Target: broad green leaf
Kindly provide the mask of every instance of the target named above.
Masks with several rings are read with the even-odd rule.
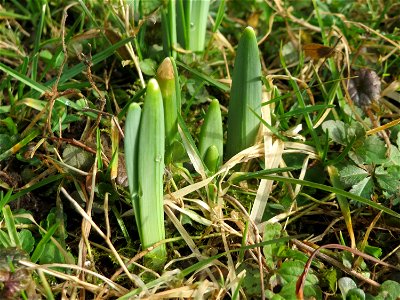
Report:
[[[368,254],[377,258],[380,258],[382,255],[382,250],[381,248],[369,245],[366,245],[364,248],[364,252]]]
[[[19,240],[20,240],[22,249],[27,253],[29,253],[33,250],[35,242],[35,238],[33,237],[32,232],[27,229],[22,229],[22,230],[18,232]]]
[[[186,19],[190,22],[186,23],[189,25],[187,29],[188,35],[188,42],[187,49],[195,52],[199,52],[204,50],[205,39],[206,33],[208,12],[209,10],[210,0],[204,0],[200,1],[196,0],[190,0],[191,3],[190,8],[190,12],[187,12]]]
[[[61,253],[57,247],[53,242],[49,241],[45,246],[45,251],[42,252],[39,259],[39,263],[42,264],[61,263],[65,263],[65,260]]]
[[[339,173],[340,179],[344,185],[348,187],[354,185],[358,183],[369,175],[367,171],[359,167],[352,165],[348,165],[341,169]]]
[[[150,15],[155,10],[162,5],[162,1],[160,0],[148,0],[144,1],[137,1],[140,2],[141,10],[144,16]]]
[[[330,268],[323,271],[322,277],[322,281],[326,283],[329,286],[330,292],[334,292],[336,291],[337,275],[337,270],[333,268]]]
[[[400,166],[400,152],[398,148],[392,145],[390,149],[390,152],[389,159],[383,164],[388,166],[393,165]]]
[[[288,300],[295,300],[297,299],[295,291],[296,291],[296,281],[293,281],[287,284],[283,284],[283,286],[279,294],[283,299]],[[317,285],[313,285],[306,283],[303,290],[305,300],[306,299],[322,299],[321,291],[319,287]]]
[[[384,282],[383,282],[379,289],[379,294],[377,295],[375,299],[378,300],[397,300],[400,294],[400,283],[394,281],[388,280]]]
[[[346,299],[346,296],[348,292],[352,289],[358,288],[355,282],[351,278],[347,277],[343,277],[338,280],[338,286],[344,299]]]
[[[284,284],[287,284],[292,282],[296,282],[299,276],[303,273],[305,265],[305,263],[301,261],[284,261],[281,266],[277,272],[282,278],[284,280]],[[314,274],[310,273],[308,273],[306,278],[306,282],[305,285],[313,285],[318,284],[319,280],[318,279]]]
[[[156,74],[157,64],[154,60],[150,59],[146,58],[148,59],[145,59],[139,63],[141,71],[146,75],[150,76],[154,76]]]
[[[94,159],[93,155],[89,153],[81,148],[76,147],[72,145],[67,145],[64,150],[62,155],[65,163],[73,167],[84,171],[88,171],[92,166]]]
[[[323,130],[327,132],[328,132],[330,138],[335,142],[344,145],[348,144],[347,143],[347,138],[345,130],[345,125],[343,122],[339,121],[330,120],[325,122],[322,125]]]
[[[364,146],[365,147],[360,147],[356,149],[356,153],[358,152],[357,150],[359,150],[363,152],[365,151],[365,163],[370,164],[377,164],[386,162],[387,158],[386,157],[386,151],[385,142],[378,137],[379,136],[373,135],[375,136],[368,136],[365,141]]]
[[[6,151],[6,150],[11,148],[12,147],[14,142],[13,141],[9,134],[0,134],[0,153],[2,153]]]
[[[341,121],[327,120],[322,125],[323,130],[328,133],[330,138],[335,142],[342,145],[347,145],[354,139],[362,139],[365,135],[365,131],[359,123],[354,123],[350,126]]]
[[[364,300],[365,298],[365,294],[363,290],[358,288],[354,289],[349,290],[346,296],[346,300]]]
[[[399,174],[394,173],[393,175],[388,173],[382,166],[380,166],[376,168],[375,172],[375,176],[378,183],[381,188],[387,192],[391,194],[395,194],[395,193],[399,192],[399,188],[400,184],[398,176]]]
[[[271,224],[269,223],[265,225],[265,226],[263,238],[263,241],[266,241],[275,239],[280,237],[281,235],[282,227],[280,223],[275,223]],[[263,253],[265,257],[268,267],[273,268],[275,267],[276,257],[277,255],[277,251],[279,247],[279,244],[271,244],[263,247]]]
[[[371,177],[366,177],[368,178],[365,178],[358,183],[354,185],[350,191],[352,193],[359,196],[366,198],[370,198],[371,194],[373,190],[374,185],[373,181]]]
[[[260,280],[260,274],[258,266],[254,264],[248,263],[245,261],[237,268],[236,272],[237,274],[244,270],[246,270],[246,275],[241,283],[241,285],[248,299],[253,299],[257,298],[258,295],[259,297],[261,281]]]

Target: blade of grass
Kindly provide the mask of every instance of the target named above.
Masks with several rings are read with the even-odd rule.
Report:
[[[108,48],[97,54],[93,55],[91,63],[93,67],[94,66],[103,61],[109,57],[114,54],[117,49],[134,40],[134,37],[130,37],[123,39],[112,45],[108,47]],[[78,64],[69,69],[66,69],[60,79],[59,83],[63,83],[68,80],[79,74],[87,68],[87,66],[82,62]],[[54,78],[46,83],[45,85],[47,86],[51,86],[55,83],[56,79]]]
[[[25,84],[35,90],[41,93],[41,94],[49,90],[49,88],[41,84],[22,74],[7,66],[2,63],[0,63],[0,69],[17,80]]]
[[[12,247],[16,247],[21,248],[21,243],[19,239],[18,233],[17,233],[13,215],[12,214],[11,210],[9,205],[5,205],[2,210],[3,216],[5,223],[5,225],[11,244]]]
[[[382,205],[365,198],[337,188],[325,185],[304,180],[302,180],[280,176],[268,175],[263,175],[257,178],[264,179],[268,179],[286,183],[297,184],[314,188],[322,190],[336,194],[367,205],[372,207],[378,210],[380,210],[388,214],[397,218],[400,218],[400,214]]]
[[[2,230],[0,230],[0,244],[5,248],[12,247],[12,245],[9,237],[6,232],[5,232]]]
[[[36,263],[44,252],[45,252],[46,248],[45,247],[57,230],[59,225],[58,221],[57,223],[53,224],[47,231],[46,233],[39,242],[36,247],[34,251],[31,256],[31,262]]]
[[[227,85],[223,84],[212,78],[192,68],[181,62],[177,61],[176,60],[176,64],[181,67],[185,69],[197,77],[205,81],[212,86],[213,86],[219,89],[224,92],[228,92],[230,89]]]
[[[111,141],[112,159],[110,162],[110,175],[112,180],[116,179],[118,175],[118,169],[119,163],[118,165],[119,155],[119,148],[120,136],[117,124],[118,121],[114,116],[111,121]]]
[[[200,154],[192,137],[189,130],[186,125],[184,120],[183,120],[182,116],[178,115],[178,130],[182,139],[185,148],[192,163],[195,170],[201,175],[204,180],[206,177],[205,171],[206,167],[201,159],[201,158]]]
[[[288,69],[287,68],[283,58],[283,56],[281,56],[281,60],[283,67],[284,67],[286,72],[290,79],[289,80],[290,84],[295,91],[299,105],[302,109],[306,109],[306,105],[302,94],[298,85],[296,81],[292,79],[292,77]],[[322,154],[322,148],[319,137],[315,131],[310,115],[307,112],[304,116],[308,128],[311,136],[314,142],[318,154]]]
[[[353,228],[349,203],[346,197],[342,195],[338,194],[336,194],[338,203],[348,231],[351,243],[351,248],[356,248],[356,242]],[[327,166],[327,170],[331,180],[332,186],[343,191],[344,187],[340,180],[339,176],[338,171],[334,166]]]
[[[50,91],[50,88],[39,83],[20,73],[5,65],[1,63],[0,64],[0,70],[1,70],[8,74],[17,80],[25,84],[41,94]],[[60,102],[67,106],[71,107],[79,111],[81,108],[74,102],[64,97],[61,97],[56,99],[56,101]],[[29,97],[29,93],[28,95],[25,97]]]
[[[32,55],[32,64],[31,77],[33,81],[36,81],[37,75],[37,70],[39,59],[39,55],[40,43],[44,26],[45,17],[46,9],[46,3],[42,1],[42,3],[39,22],[35,29],[36,29],[36,31],[34,43],[34,47]]]
[[[7,191],[6,195],[3,195],[3,191],[1,189],[0,194],[0,210],[2,210],[5,205],[11,201],[9,200],[12,194],[13,189],[11,188]]]
[[[25,20],[29,20],[32,18],[29,16],[27,16],[19,14],[13,12],[9,12],[4,10],[1,10],[0,13],[0,19],[16,19]]]
[[[305,106],[307,107],[292,110],[279,116],[279,118],[287,118],[300,115],[304,115],[318,111],[323,111],[329,108],[334,108],[335,106],[336,105],[323,104],[319,104],[321,105]]]
[[[2,161],[6,159],[12,155],[16,153],[23,147],[26,145],[41,133],[40,132],[39,130],[33,130],[33,131],[28,134],[28,135],[19,142],[12,147],[1,154],[0,155],[0,161]]]
[[[8,202],[14,201],[15,200],[34,190],[63,178],[65,176],[62,174],[57,174],[59,175],[50,176],[33,185],[26,188],[14,194],[10,197]]]
[[[218,10],[217,13],[215,20],[215,22],[212,31],[215,33],[218,29],[225,15],[225,4],[226,0],[221,0],[219,4]]]

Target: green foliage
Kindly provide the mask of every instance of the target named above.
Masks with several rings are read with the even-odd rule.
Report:
[[[377,300],[381,300],[385,299],[390,300],[398,299],[398,297],[400,294],[400,283],[394,281],[388,280],[384,282],[383,282],[379,289],[379,294],[374,298]]]
[[[275,266],[277,255],[278,257],[278,251],[282,249],[281,248],[282,245],[276,244],[272,244],[263,247],[263,253],[265,257],[268,267],[273,268],[277,266]],[[282,227],[280,223],[275,223],[273,224],[266,224],[264,231],[265,232],[263,238],[264,241],[271,240],[275,239],[281,236]]]
[[[27,229],[23,229],[18,232],[19,239],[21,243],[21,248],[27,253],[31,253],[34,248],[35,243],[35,239],[31,231]]]
[[[204,163],[210,172],[213,174],[217,171],[220,165],[221,159],[218,149],[215,145],[210,145],[212,146],[209,146],[204,156]]]
[[[178,141],[177,132],[178,134],[178,114],[181,110],[180,106],[178,106],[178,100],[180,91],[176,87],[176,79],[177,75],[174,71],[172,59],[168,57],[163,60],[158,69],[156,78],[159,85],[162,94],[164,111],[165,133],[166,157],[167,164],[168,163],[172,162],[174,155],[174,143]]]
[[[244,30],[239,42],[233,72],[227,123],[227,135],[226,152],[228,159],[242,150],[254,144],[259,129],[260,123],[258,117],[261,113],[261,65],[259,57],[259,51],[254,30],[250,26]]]
[[[77,298],[127,299],[136,298],[237,298],[260,299],[262,286],[267,299],[295,299],[298,279],[304,271],[311,247],[334,243],[347,244],[375,257],[397,264],[394,248],[398,239],[400,192],[400,125],[396,125],[399,69],[397,22],[398,9],[394,1],[249,1],[148,0],[111,1],[107,6],[101,1],[78,1],[72,7],[68,1],[9,1],[1,2],[0,21],[0,225],[0,299],[56,299],[65,294]],[[397,299],[400,289],[398,282],[385,280],[399,275],[389,268],[378,268],[346,251],[323,251],[331,260],[317,255],[311,263],[304,289],[304,299],[321,299],[326,296],[337,299]],[[375,281],[376,288],[363,284],[359,278],[341,278],[344,274],[333,260]],[[371,89],[371,80],[363,80],[373,71],[375,102],[361,108],[354,95],[367,95]],[[303,50],[311,42],[315,48],[334,47],[325,58],[311,60]],[[265,204],[264,214],[255,220],[249,214],[260,203]],[[228,164],[226,160],[255,143],[259,144]],[[166,74],[158,74],[165,61],[168,65]],[[125,161],[121,159],[121,141],[124,145]],[[282,153],[271,145],[282,145]],[[40,265],[58,263],[57,268]],[[39,266],[25,268],[29,262]],[[162,246],[151,248],[158,241]]]
[[[207,23],[208,11],[209,13],[210,0],[204,0],[200,1],[192,0],[176,0],[177,21],[176,26],[178,26],[176,29],[171,26],[170,34],[176,30],[178,36],[177,39],[186,49],[195,52],[200,52],[204,50]],[[173,18],[173,14],[169,12],[168,17]],[[173,20],[168,20],[171,24]]]
[[[210,163],[216,166],[212,169],[218,168],[222,163],[223,153],[223,127],[220,107],[218,99],[212,100],[206,113],[204,118],[204,122],[201,128],[199,136],[199,151],[202,159],[205,160],[207,152],[208,154],[212,146],[216,147],[216,155],[219,155],[216,159],[216,163]]]
[[[272,276],[271,280],[281,282],[283,288],[277,293],[267,292],[267,299],[296,299],[296,282],[298,278],[302,273],[305,265],[305,263],[300,261],[284,261],[280,267],[277,271],[277,274]],[[319,280],[316,276],[312,274],[307,274],[304,290],[304,297],[314,297],[317,299],[322,299],[321,291],[318,285]],[[281,298],[275,298],[278,294]]]
[[[376,136],[367,136],[359,123],[352,123],[350,126],[340,121],[326,121],[322,126],[332,140],[337,143],[350,148],[349,156],[350,161],[343,163],[340,168],[340,179],[345,187],[350,188],[350,192],[365,198],[370,198],[377,190],[381,190],[387,199],[393,197],[398,198],[399,184],[400,177],[398,171],[400,167],[398,158],[399,154],[399,148],[393,145],[391,146],[389,157],[386,157],[386,152],[385,143]]]
[[[88,171],[92,165],[94,161],[94,160],[93,156],[89,153],[80,148],[71,145],[67,145],[64,150],[62,154],[63,159],[66,164],[78,169],[85,170],[83,171]]]
[[[141,238],[142,246],[145,249],[164,239],[165,233],[163,202],[163,185],[165,142],[165,133],[163,101],[161,91],[157,82],[155,79],[151,79],[148,84],[143,110],[140,121],[139,129],[137,162],[137,179],[132,178],[138,182],[138,195],[139,203],[137,207],[139,212],[136,219]],[[166,249],[164,244],[151,251],[148,255],[150,261],[150,265],[156,268],[160,268],[166,260]]]
[[[125,158],[128,181],[129,188],[136,216],[138,216],[139,212],[138,205],[138,201],[137,197],[138,193],[137,164],[138,164],[137,159],[139,133],[139,129],[141,114],[141,108],[137,103],[133,103],[129,106],[125,124],[125,143],[124,147],[125,151]]]
[[[383,282],[379,288],[378,295],[374,296],[365,293],[362,289],[358,288],[356,283],[352,279],[348,277],[343,277],[338,280],[338,286],[342,295],[343,299],[355,300],[374,299],[378,300],[385,299],[393,299],[393,300],[397,299],[400,294],[400,285],[398,282],[390,281],[390,280]]]

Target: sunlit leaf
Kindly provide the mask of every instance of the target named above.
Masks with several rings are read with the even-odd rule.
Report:
[[[354,185],[350,191],[352,193],[359,196],[366,198],[370,198],[370,196],[373,190],[373,185],[374,187],[373,181],[371,177],[366,177],[358,183]]]
[[[340,180],[347,186],[351,186],[358,183],[362,180],[369,175],[367,171],[359,167],[352,165],[348,165],[341,169],[339,175],[340,173]]]

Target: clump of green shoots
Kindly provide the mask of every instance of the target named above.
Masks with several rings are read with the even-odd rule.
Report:
[[[247,27],[244,31],[239,41],[233,72],[227,124],[228,125],[226,153],[229,158],[254,144],[258,131],[260,125],[260,121],[258,117],[261,113],[262,88],[261,77],[261,65],[259,57],[259,52],[256,37],[254,31],[251,27]]]
[[[210,0],[186,0],[188,1],[181,0],[177,0],[176,12],[177,16],[177,29],[176,27],[178,42],[188,50],[195,52],[200,52],[204,50],[205,39],[207,24],[207,18],[209,10]]]
[[[131,104],[128,112],[125,130],[126,134],[125,141],[125,150],[127,170],[129,185],[130,190],[136,217],[136,221],[143,249],[148,248],[159,242],[165,238],[164,216],[163,203],[163,183],[164,163],[165,141],[165,132],[163,99],[159,85],[155,79],[151,79],[148,84],[142,113],[137,104]],[[155,268],[158,268],[163,265],[166,259],[166,248],[164,244],[155,248],[146,256],[149,260],[149,264]]]

